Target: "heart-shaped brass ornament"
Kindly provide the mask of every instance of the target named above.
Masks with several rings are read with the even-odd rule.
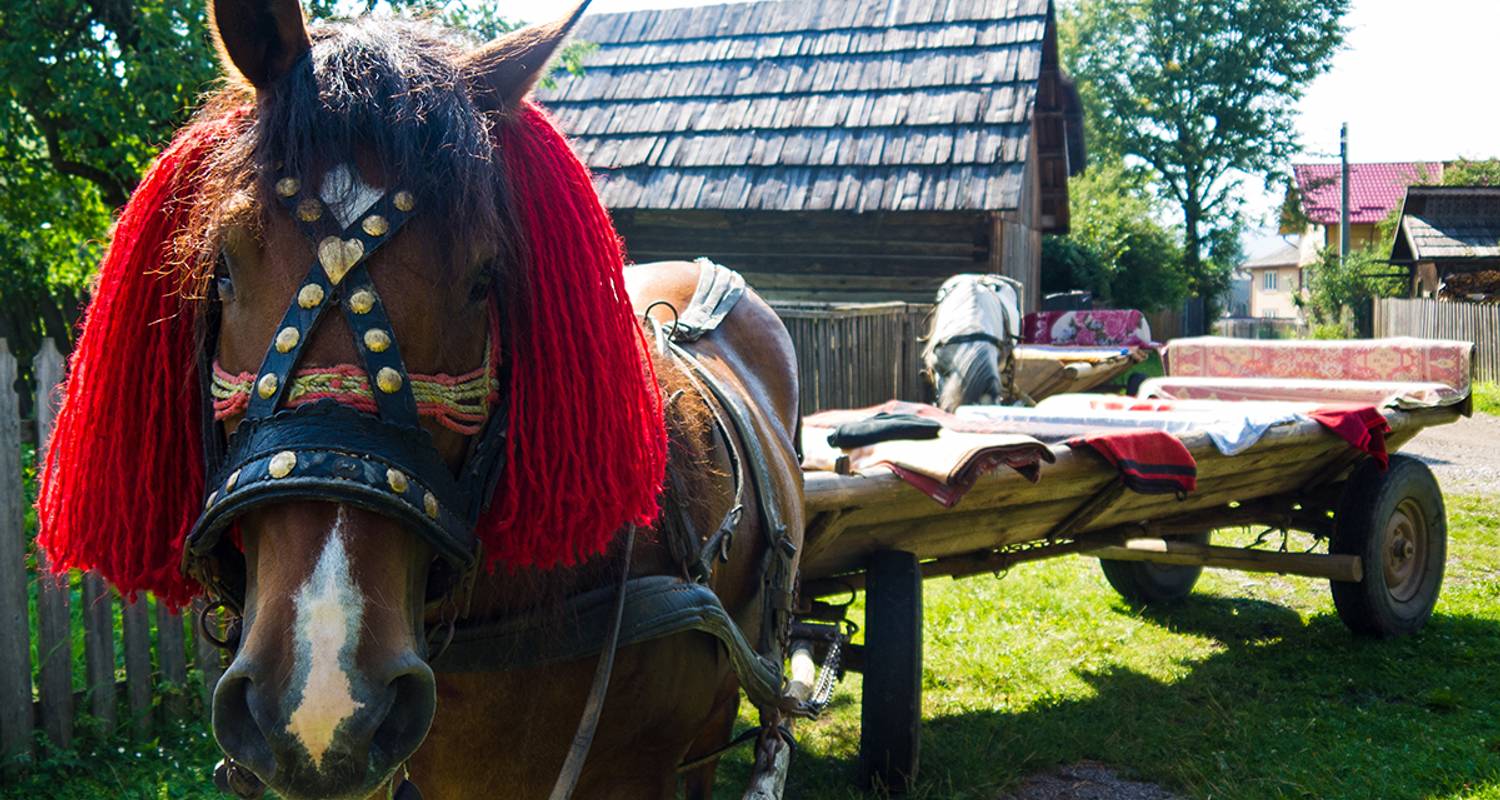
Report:
[[[331,283],[337,286],[345,276],[364,256],[364,243],[358,239],[344,240],[337,236],[329,236],[320,243],[318,249],[319,261]]]

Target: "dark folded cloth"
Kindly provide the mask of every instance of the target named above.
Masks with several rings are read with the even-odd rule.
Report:
[[[839,425],[828,437],[829,444],[846,450],[892,440],[925,440],[937,438],[943,427],[938,421],[912,414],[882,412],[868,418]]]
[[[1384,436],[1391,430],[1385,417],[1374,406],[1357,404],[1332,404],[1310,411],[1309,416],[1346,441],[1353,447],[1372,456],[1384,471],[1388,467],[1389,457]]]
[[[1087,435],[1071,439],[1066,443],[1073,448],[1088,447],[1098,453],[1118,469],[1127,487],[1136,492],[1146,494],[1184,494],[1196,490],[1196,461],[1188,450],[1175,436],[1160,430],[1131,430]]]

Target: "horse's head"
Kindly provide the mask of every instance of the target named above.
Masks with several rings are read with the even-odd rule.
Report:
[[[489,467],[468,475],[500,397],[506,342],[498,341],[518,253],[505,195],[511,187],[493,147],[494,130],[520,103],[575,20],[516,33],[471,52],[426,25],[367,20],[307,28],[297,0],[214,0],[214,33],[240,92],[254,95],[254,121],[219,159],[213,179],[228,186],[210,231],[220,251],[210,295],[218,299],[211,340],[215,409],[228,450],[217,473],[208,475],[209,503],[189,547],[243,563],[243,635],[237,654],[214,693],[213,728],[224,751],[287,797],[362,797],[388,778],[422,742],[435,713],[435,681],[424,659],[424,607],[445,586],[428,586],[434,566],[450,578],[473,558],[474,493],[494,485]]]

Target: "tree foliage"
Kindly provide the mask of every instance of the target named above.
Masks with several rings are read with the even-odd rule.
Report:
[[[1320,249],[1318,260],[1310,265],[1307,272],[1308,292],[1306,298],[1298,297],[1297,301],[1319,328],[1337,331],[1338,336],[1345,338],[1356,335],[1356,315],[1364,308],[1366,299],[1378,297],[1398,297],[1404,295],[1405,279],[1393,275],[1392,267],[1383,261],[1388,255],[1379,244],[1357,249],[1341,260],[1336,247]]]
[[[7,232],[0,240],[0,333],[17,353],[29,353],[45,335],[70,340],[79,305],[106,241],[112,212],[122,206],[150,160],[222,74],[208,33],[205,0],[30,0],[0,7],[0,74],[6,75],[6,91],[0,95],[0,228]],[[311,0],[304,5],[315,20],[370,11],[436,16],[485,40],[515,27],[491,3],[474,0]],[[565,54],[564,66],[576,72],[583,49],[576,47]]]
[[[1188,283],[1182,265],[1180,232],[1161,224],[1156,200],[1138,173],[1131,172],[1118,157],[1093,162],[1086,173],[1070,180],[1071,233],[1064,237],[1046,237],[1043,248],[1043,292],[1081,289],[1091,291],[1097,301],[1110,307],[1152,311],[1178,306],[1187,295]]]
[[[1295,106],[1309,84],[1327,70],[1346,33],[1342,21],[1350,0],[1080,0],[1068,10],[1065,41],[1068,66],[1079,82],[1098,145],[1148,165],[1162,194],[1182,211],[1184,227],[1184,266],[1192,291],[1205,298],[1216,297],[1226,286],[1236,247],[1229,241],[1243,222],[1239,188],[1245,176],[1275,173],[1297,150],[1294,122]]]

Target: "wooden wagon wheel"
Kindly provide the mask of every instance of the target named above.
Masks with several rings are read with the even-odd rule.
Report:
[[[884,551],[871,554],[867,575],[865,651],[861,717],[860,778],[866,785],[901,792],[914,783],[919,766],[921,714],[922,651],[922,574],[916,557],[909,552]]]
[[[1100,559],[1100,567],[1108,583],[1129,603],[1136,606],[1156,605],[1178,601],[1190,594],[1204,568],[1200,566],[1172,565],[1155,563],[1147,561],[1127,561]],[[1181,540],[1206,545],[1210,543],[1211,533],[1206,531],[1199,534],[1179,537]]]

